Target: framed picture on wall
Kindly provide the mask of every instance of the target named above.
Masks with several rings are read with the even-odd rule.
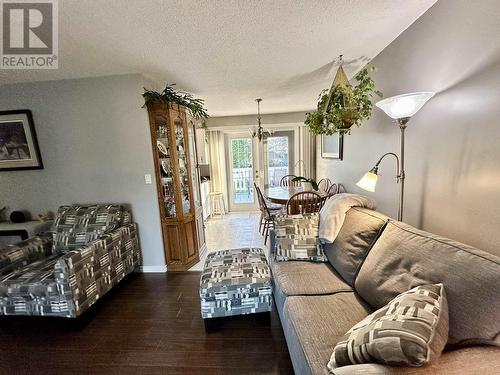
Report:
[[[321,135],[321,157],[323,158],[336,159],[343,160],[343,149],[344,137],[338,133],[333,133],[335,134],[329,136],[327,135]]]
[[[43,165],[39,149],[31,111],[27,110],[15,110],[13,111],[0,111],[0,171],[31,169],[42,169]]]

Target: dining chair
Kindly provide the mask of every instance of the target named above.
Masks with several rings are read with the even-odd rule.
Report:
[[[332,183],[328,189],[327,191],[327,195],[330,197],[338,193],[339,185],[336,183]]]
[[[346,193],[347,191],[345,187],[342,184],[338,183],[332,183],[327,192],[328,197],[330,197],[336,194],[341,193]]]
[[[300,186],[300,182],[298,181],[293,181],[293,178],[298,177],[294,175],[286,175],[282,177],[280,181],[280,186],[283,187],[295,187]]]
[[[274,222],[274,218],[277,214],[281,213],[283,208],[282,205],[276,204],[270,202],[266,202],[266,200],[263,195],[261,190],[254,182],[254,186],[257,196],[261,213],[259,225],[259,233],[265,236],[264,244],[267,244],[267,240],[269,233],[270,228]]]
[[[328,196],[323,196],[315,192],[309,191],[307,192],[299,192],[290,197],[286,205],[286,212],[291,215],[295,214],[308,213],[314,213],[320,211]]]
[[[329,189],[332,184],[332,181],[328,178],[322,178],[318,183],[318,187],[320,191],[327,193]]]

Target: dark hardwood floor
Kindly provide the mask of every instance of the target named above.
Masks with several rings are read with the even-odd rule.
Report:
[[[206,333],[200,313],[198,271],[173,274],[132,274],[76,321],[56,318],[18,317],[0,317],[0,373],[5,374],[119,374],[293,374],[291,363],[280,323],[276,311],[272,312],[270,321],[257,314],[224,319],[212,330]]]

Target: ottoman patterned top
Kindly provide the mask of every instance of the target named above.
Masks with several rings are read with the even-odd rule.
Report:
[[[200,292],[205,295],[211,290],[218,290],[222,289],[229,290],[233,290],[238,289],[245,285],[254,287],[271,285],[271,271],[267,262],[266,256],[263,250],[258,248],[245,248],[239,249],[221,250],[208,254],[201,277]]]
[[[240,289],[244,286],[255,288],[271,285],[271,272],[269,267],[263,250],[259,248],[244,248],[240,249],[231,249],[218,251],[208,254],[201,278],[200,289],[200,293],[204,296],[210,295],[212,291],[227,290],[225,291]]]
[[[213,252],[208,255],[201,278],[200,283],[201,314],[204,319],[208,318],[223,317],[246,314],[251,314],[271,311],[272,305],[271,273],[263,250],[259,248],[241,248]]]

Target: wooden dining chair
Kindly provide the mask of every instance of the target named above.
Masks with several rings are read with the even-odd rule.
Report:
[[[297,177],[294,175],[286,175],[282,177],[280,181],[280,186],[283,187],[296,187],[300,186],[300,182],[298,181],[293,181],[293,178]]]
[[[341,193],[346,193],[347,191],[343,185],[339,183],[332,183],[330,187],[327,192],[328,197],[330,197],[336,194]]]
[[[327,191],[327,195],[330,197],[338,193],[338,184],[334,183],[332,183]]]
[[[328,178],[323,178],[318,182],[318,186],[319,190],[325,193],[328,193],[328,191],[331,185],[332,185],[332,181]]]
[[[278,214],[282,212],[282,206],[277,204],[268,203],[265,199],[260,188],[254,183],[254,186],[257,196],[261,213],[259,227],[259,233],[265,236],[264,243],[265,245],[269,234],[269,230],[273,225],[274,221],[274,217]]]
[[[290,197],[286,205],[286,212],[291,215],[295,214],[308,213],[314,213],[320,211],[328,196],[323,196],[315,192],[309,191],[307,192],[299,192]]]

